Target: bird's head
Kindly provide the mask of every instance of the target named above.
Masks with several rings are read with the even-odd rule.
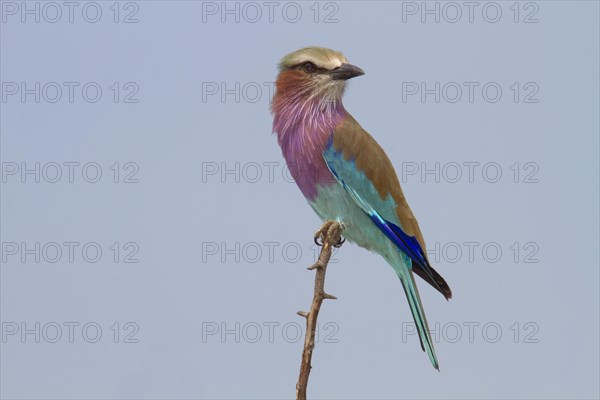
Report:
[[[306,47],[293,52],[283,57],[279,65],[279,74],[276,87],[279,94],[296,98],[301,97],[305,99],[309,98],[318,97],[321,103],[339,102],[343,94],[347,80],[364,74],[363,70],[349,63],[345,56],[341,52],[321,47]]]

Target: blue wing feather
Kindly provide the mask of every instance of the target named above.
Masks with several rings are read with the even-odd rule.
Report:
[[[341,153],[333,147],[333,135],[323,155],[328,167],[337,180],[352,197],[357,204],[370,218],[379,229],[401,250],[409,257],[412,262],[409,267],[414,270],[447,298],[451,297],[449,290],[440,286],[440,280],[444,280],[431,267],[421,246],[415,237],[407,234],[401,227],[396,214],[396,204],[390,196],[385,199],[381,198],[378,192],[362,171],[358,170],[353,159],[346,160]]]
[[[416,238],[405,233],[397,222],[391,221],[392,217],[396,220],[395,213],[396,205],[391,197],[382,200],[372,183],[356,167],[354,160],[345,160],[340,152],[335,151],[331,139],[324,154],[324,158],[331,172],[348,192],[359,206],[371,219],[380,230],[395,244],[410,257],[413,262],[426,268],[428,263],[423,251]],[[362,189],[359,194],[358,189]]]

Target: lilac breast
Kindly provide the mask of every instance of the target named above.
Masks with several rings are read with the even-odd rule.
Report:
[[[341,103],[325,111],[319,111],[312,107],[300,107],[284,112],[276,113],[274,121],[274,130],[277,134],[280,146],[290,172],[305,197],[310,201],[314,200],[317,195],[317,186],[334,184],[336,180],[329,170],[323,158],[323,153],[328,145],[334,130],[345,117],[345,111]],[[314,110],[311,114],[305,116],[295,112],[298,108],[303,109]]]

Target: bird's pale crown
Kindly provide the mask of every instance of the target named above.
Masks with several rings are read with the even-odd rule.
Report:
[[[341,52],[330,49],[313,46],[300,49],[286,55],[281,61],[278,68],[282,71],[288,68],[307,62],[311,62],[318,67],[328,70],[332,70],[339,67],[343,64],[349,62]]]

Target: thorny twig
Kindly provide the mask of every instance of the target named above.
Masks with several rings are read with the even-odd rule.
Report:
[[[326,221],[315,235],[315,243],[322,247],[317,262],[308,268],[310,270],[316,270],[314,294],[311,306],[308,312],[299,311],[297,314],[306,318],[307,324],[299,378],[296,387],[296,396],[298,400],[305,400],[309,375],[311,368],[311,363],[312,355],[315,344],[315,336],[317,320],[321,305],[324,299],[337,299],[335,296],[325,293],[324,288],[326,269],[334,247],[338,248],[345,242],[341,235],[343,227],[339,222],[331,221]]]

